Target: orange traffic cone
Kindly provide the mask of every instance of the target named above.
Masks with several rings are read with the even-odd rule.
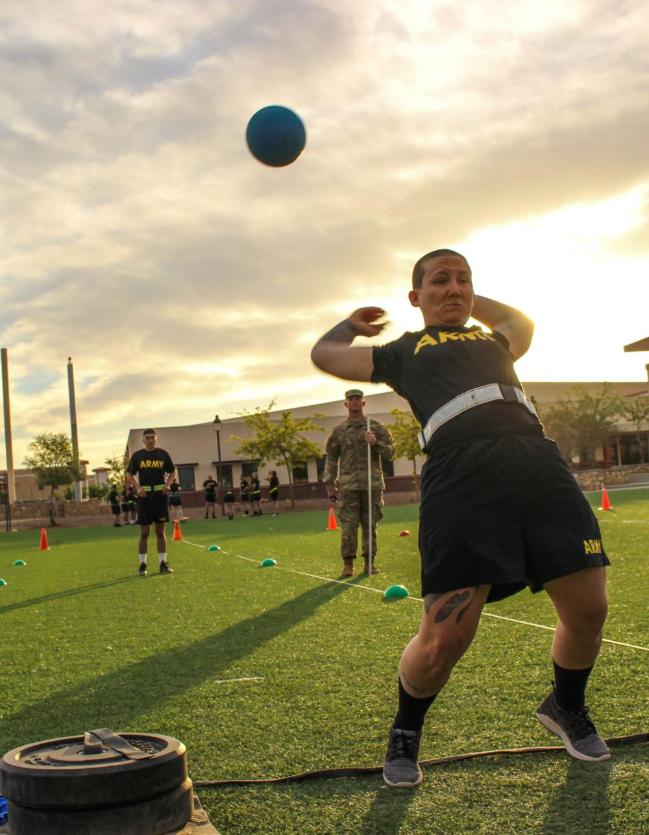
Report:
[[[599,509],[605,511],[612,511],[613,509],[609,499],[608,494],[605,487],[602,487],[602,491],[601,506]]]
[[[329,510],[327,530],[330,531],[339,529],[338,528],[335,514],[333,508],[330,508]]]
[[[173,541],[182,541],[183,539],[179,523],[178,521],[175,521],[173,531]]]
[[[48,541],[47,532],[45,528],[42,528],[40,534],[40,539],[39,550],[44,551],[49,550],[49,546]]]

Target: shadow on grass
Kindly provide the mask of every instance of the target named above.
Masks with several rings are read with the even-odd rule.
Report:
[[[108,581],[87,585],[49,594],[0,607],[0,615],[5,614],[20,609],[47,603],[56,600],[71,597],[88,592],[110,587],[119,584],[136,580],[140,581],[136,574]]]
[[[246,619],[184,647],[174,647],[154,654],[111,673],[80,684],[67,691],[54,693],[3,719],[3,738],[0,743],[5,748],[40,738],[40,734],[50,737],[75,734],[96,727],[110,727],[116,730],[127,730],[135,717],[224,672],[234,663],[247,656],[300,622],[309,618],[317,609],[348,589],[349,585],[331,582],[313,588],[273,609]],[[130,615],[125,608],[125,617]]]
[[[416,797],[417,789],[391,789],[384,786],[377,790],[371,807],[363,820],[362,827],[358,830],[360,835],[376,835],[380,833],[384,835],[392,835],[399,832],[407,812],[409,806]]]
[[[542,830],[543,835],[558,835],[575,831],[575,823],[579,821],[588,822],[586,829],[590,834],[609,832],[611,808],[608,790],[612,767],[612,759],[601,763],[589,763],[572,759],[567,768],[565,779],[550,799]]]

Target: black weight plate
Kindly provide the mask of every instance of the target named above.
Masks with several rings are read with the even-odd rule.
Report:
[[[75,809],[120,805],[150,798],[180,785],[187,777],[186,749],[182,742],[170,737],[136,733],[123,733],[122,738],[137,748],[152,754],[149,759],[132,760],[124,755],[111,751],[83,756],[83,737],[76,736],[42,741],[17,748],[5,754],[0,763],[0,793],[9,800],[21,806],[64,809]]]
[[[162,835],[181,829],[192,816],[193,808],[192,782],[188,778],[180,785],[162,795],[135,803],[110,808],[53,810],[28,808],[9,802],[9,818],[11,825],[11,835]]]

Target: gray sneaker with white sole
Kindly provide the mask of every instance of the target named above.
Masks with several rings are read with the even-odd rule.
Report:
[[[392,727],[390,731],[386,756],[383,771],[383,779],[388,786],[398,788],[407,788],[419,785],[423,778],[422,773],[417,761],[421,735],[411,730],[399,729]]]
[[[610,758],[610,752],[604,740],[599,735],[589,715],[588,707],[584,706],[576,710],[565,710],[558,705],[553,691],[546,698],[537,709],[536,714],[537,719],[549,730],[561,738],[569,754],[579,760],[595,762],[606,760]]]

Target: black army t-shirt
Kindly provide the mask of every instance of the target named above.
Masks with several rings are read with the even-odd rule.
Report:
[[[210,478],[203,482],[203,486],[205,493],[205,499],[208,501],[214,501],[216,494],[217,482]]]
[[[175,468],[170,456],[165,450],[157,448],[153,450],[148,450],[144,449],[136,451],[131,458],[128,467],[128,473],[133,476],[137,475],[141,486],[154,486],[164,484],[164,474],[173,472]]]
[[[476,326],[439,327],[429,326],[420,331],[405,333],[395,341],[373,349],[374,368],[371,381],[375,383],[386,383],[409,402],[415,416],[423,427],[433,413],[462,393],[478,387],[494,383],[522,388],[514,370],[513,361],[506,338],[497,332],[489,333]],[[442,426],[435,432],[432,446],[486,434],[501,434],[514,432],[542,434],[541,423],[524,407],[517,403],[494,401],[465,411]]]

